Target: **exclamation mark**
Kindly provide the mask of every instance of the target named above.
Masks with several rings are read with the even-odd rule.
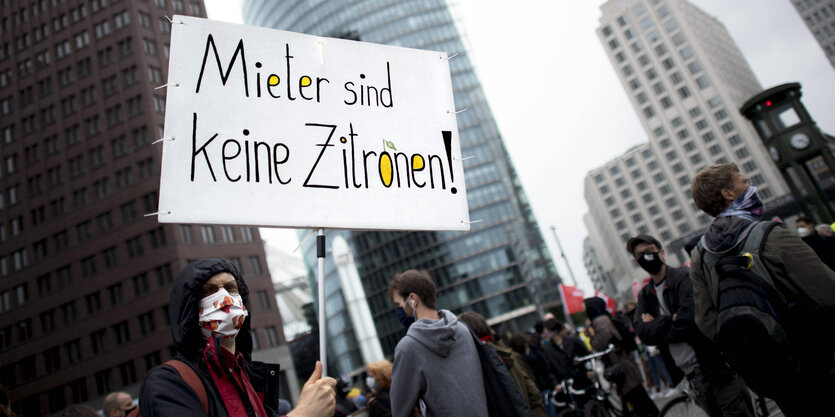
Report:
[[[447,157],[450,174],[451,183],[455,182],[454,181],[454,175],[452,163],[451,147],[452,143],[452,138],[451,131],[442,131],[443,141],[444,139],[444,145]],[[451,193],[456,195],[457,191],[456,187],[451,187]]]

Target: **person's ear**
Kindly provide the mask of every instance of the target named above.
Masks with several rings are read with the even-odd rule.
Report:
[[[665,251],[664,249],[660,249],[659,252],[659,258],[663,263],[665,260]]]
[[[721,191],[721,196],[722,194],[723,198],[729,201],[733,201],[737,198],[734,194],[733,190],[728,188],[723,188]]]

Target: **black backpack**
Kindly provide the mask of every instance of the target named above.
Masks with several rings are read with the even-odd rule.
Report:
[[[754,222],[743,233],[743,238],[737,245],[723,252],[711,252],[704,247],[704,236],[697,246],[702,260],[702,267],[707,286],[717,311],[717,341],[733,367],[753,391],[768,398],[784,391],[786,387],[799,382],[797,378],[797,364],[793,357],[792,350],[785,328],[791,303],[778,290],[761,257],[761,253],[767,234],[779,223],[771,222]]]

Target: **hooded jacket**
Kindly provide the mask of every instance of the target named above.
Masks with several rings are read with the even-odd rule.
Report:
[[[800,351],[798,357],[814,369],[826,369],[831,378],[835,378],[835,336],[832,332],[820,330],[820,323],[832,323],[835,317],[835,272],[826,266],[812,249],[784,225],[778,224],[765,236],[761,245],[760,256],[773,281],[777,290],[794,304],[789,311],[789,326],[786,330],[790,339],[797,338],[794,344]],[[699,251],[695,249],[692,254],[690,275],[693,285],[693,296],[695,303],[695,321],[701,331],[714,340],[717,334],[717,310],[710,292]],[[721,253],[737,247],[746,237],[743,233],[751,223],[747,220],[737,217],[719,217],[711,224],[702,241],[708,251]],[[808,343],[810,337],[815,343]]]
[[[234,276],[245,307],[251,312],[247,287],[238,268],[226,259],[208,258],[191,263],[183,269],[172,285],[169,308],[170,323],[174,349],[178,352],[176,358],[191,367],[201,379],[208,397],[210,417],[226,417],[227,413],[220,394],[213,382],[202,354],[206,342],[201,333],[198,320],[199,303],[202,297],[202,287],[215,273],[228,272]],[[203,408],[197,395],[180,376],[175,369],[167,365],[161,365],[153,368],[147,373],[140,389],[139,402],[142,417],[169,416],[204,416]],[[244,356],[246,371],[252,386],[260,394],[264,394],[264,407],[268,414],[277,415],[279,393],[278,395],[279,365],[251,361],[252,339],[250,324],[252,318],[248,315],[235,340],[235,349]]]
[[[488,414],[480,360],[470,331],[463,323],[459,323],[454,314],[447,310],[439,310],[440,320],[420,319],[410,326],[405,337],[395,347],[390,395],[393,417],[410,417],[414,407],[421,398],[426,406],[426,417],[454,416],[459,417],[482,417]]]

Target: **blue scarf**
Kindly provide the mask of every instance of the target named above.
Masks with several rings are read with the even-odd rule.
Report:
[[[756,192],[757,189],[755,184],[751,183],[749,187],[744,194],[739,197],[738,199],[731,203],[729,207],[716,217],[725,217],[734,216],[743,218],[753,222],[761,221],[763,210],[763,204]]]

